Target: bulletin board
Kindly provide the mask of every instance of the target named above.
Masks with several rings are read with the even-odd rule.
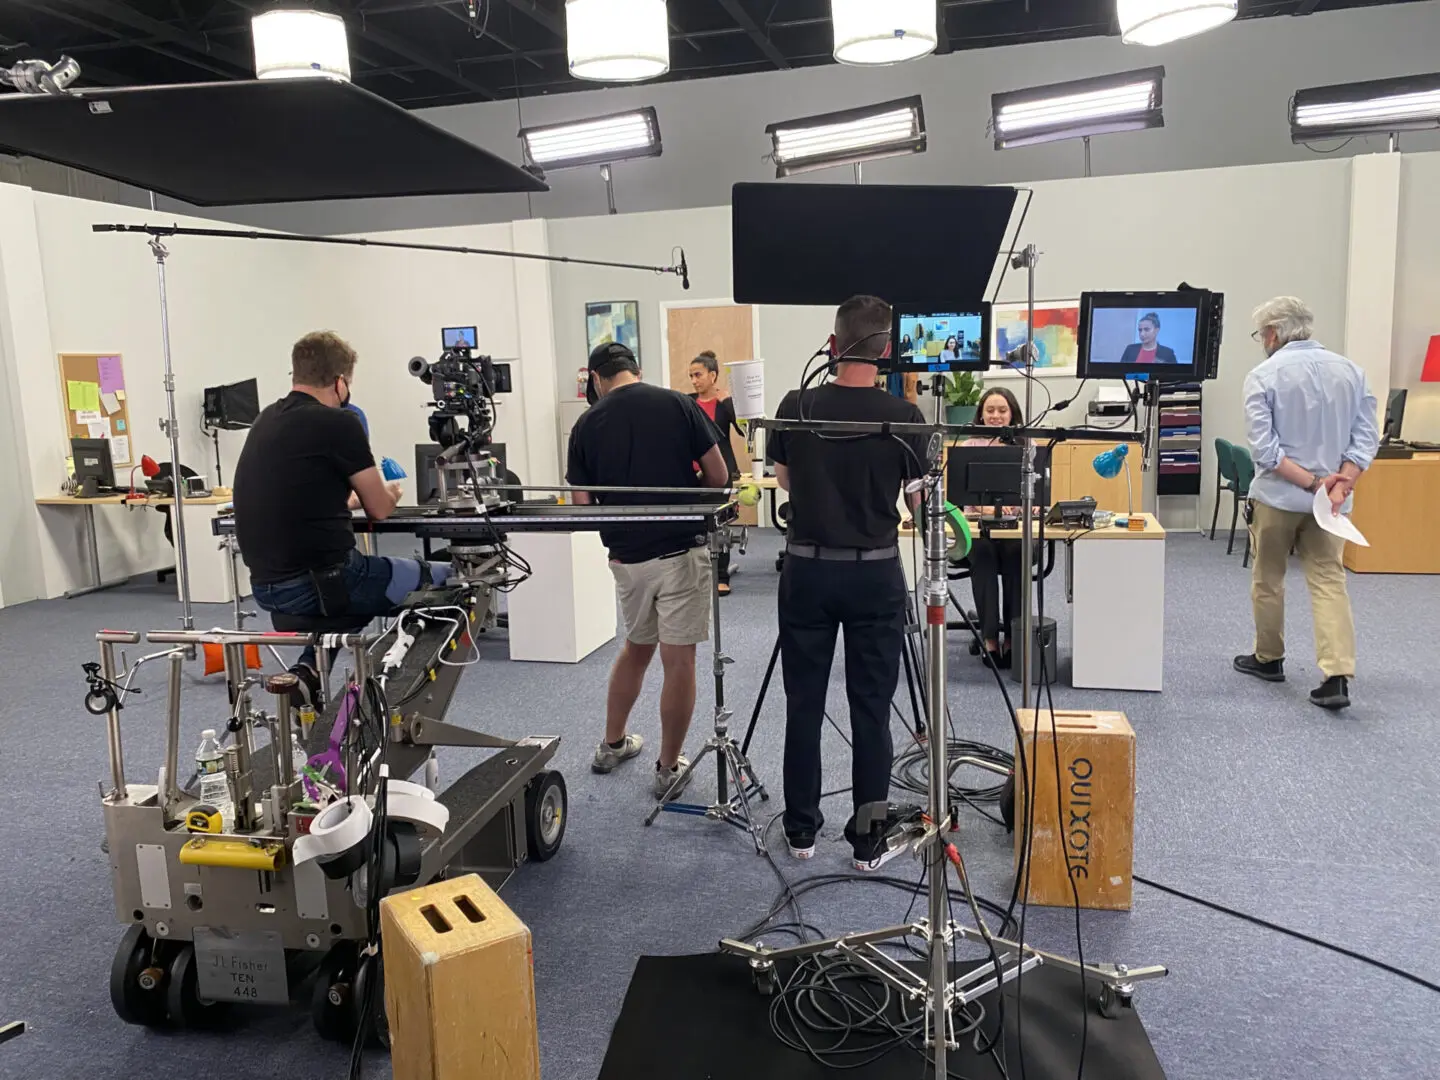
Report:
[[[109,438],[111,445],[112,464],[117,468],[133,465],[132,431],[122,359],[118,353],[63,353],[57,356],[66,434],[67,456],[70,438]]]

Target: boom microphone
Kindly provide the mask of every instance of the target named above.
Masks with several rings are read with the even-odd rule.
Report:
[[[680,251],[679,272],[681,277],[683,289],[687,291],[690,289],[690,281],[688,273],[688,265],[683,247]]]

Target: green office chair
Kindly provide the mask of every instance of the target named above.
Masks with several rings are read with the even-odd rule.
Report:
[[[1242,501],[1248,499],[1249,490],[1255,474],[1255,467],[1251,453],[1246,447],[1231,446],[1231,455],[1235,503],[1235,511],[1232,515],[1232,521],[1227,555],[1233,552],[1236,523],[1239,507]],[[1242,567],[1247,567],[1251,548],[1249,530],[1247,526],[1245,551],[1242,561]]]
[[[1228,490],[1233,491],[1233,444],[1223,438],[1216,438],[1214,442],[1217,461],[1217,484],[1216,497],[1209,539],[1214,540],[1217,526],[1222,494]]]

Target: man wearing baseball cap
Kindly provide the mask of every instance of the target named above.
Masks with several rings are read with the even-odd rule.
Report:
[[[613,525],[599,532],[609,551],[627,637],[612,670],[607,697],[606,733],[595,754],[591,769],[605,774],[641,752],[643,739],[625,729],[658,645],[664,674],[660,706],[662,736],[654,780],[655,798],[675,797],[689,763],[682,753],[696,698],[696,645],[708,638],[712,584],[705,538],[693,525]],[[569,438],[567,477],[577,504],[643,505],[703,501],[702,488],[726,488],[730,476],[710,422],[692,399],[677,392],[643,383],[635,356],[627,346],[611,342],[597,347],[589,356],[591,407],[580,417]],[[584,486],[694,488],[697,496],[586,492]]]

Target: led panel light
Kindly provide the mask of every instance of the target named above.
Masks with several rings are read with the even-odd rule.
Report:
[[[1162,91],[1165,72],[1163,66],[1072,82],[1055,84],[992,95],[992,127],[997,150],[1124,131],[1163,127]]]
[[[773,124],[765,129],[771,139],[777,178],[827,167],[846,165],[926,151],[927,141],[921,96],[917,96],[866,107]]]
[[[519,132],[527,163],[545,169],[558,169],[615,162],[634,158],[657,157],[662,154],[662,143],[656,111],[652,106],[586,120],[523,129]]]
[[[570,73],[576,78],[608,82],[636,82],[657,77],[669,71],[669,33],[666,0],[566,0],[566,42]]]
[[[1124,44],[1161,45],[1212,30],[1233,20],[1238,12],[1238,0],[1117,0],[1117,15]]]
[[[1440,73],[1298,90],[1291,101],[1290,116],[1293,143],[1302,143],[1332,138],[1440,128]]]
[[[336,15],[308,10],[272,10],[253,17],[251,22],[256,74],[259,79],[320,77],[351,81],[346,27],[343,19]]]
[[[933,52],[937,45],[937,6],[935,0],[831,0],[831,16],[834,33],[833,57],[840,63],[864,66],[888,65],[912,60]]]

